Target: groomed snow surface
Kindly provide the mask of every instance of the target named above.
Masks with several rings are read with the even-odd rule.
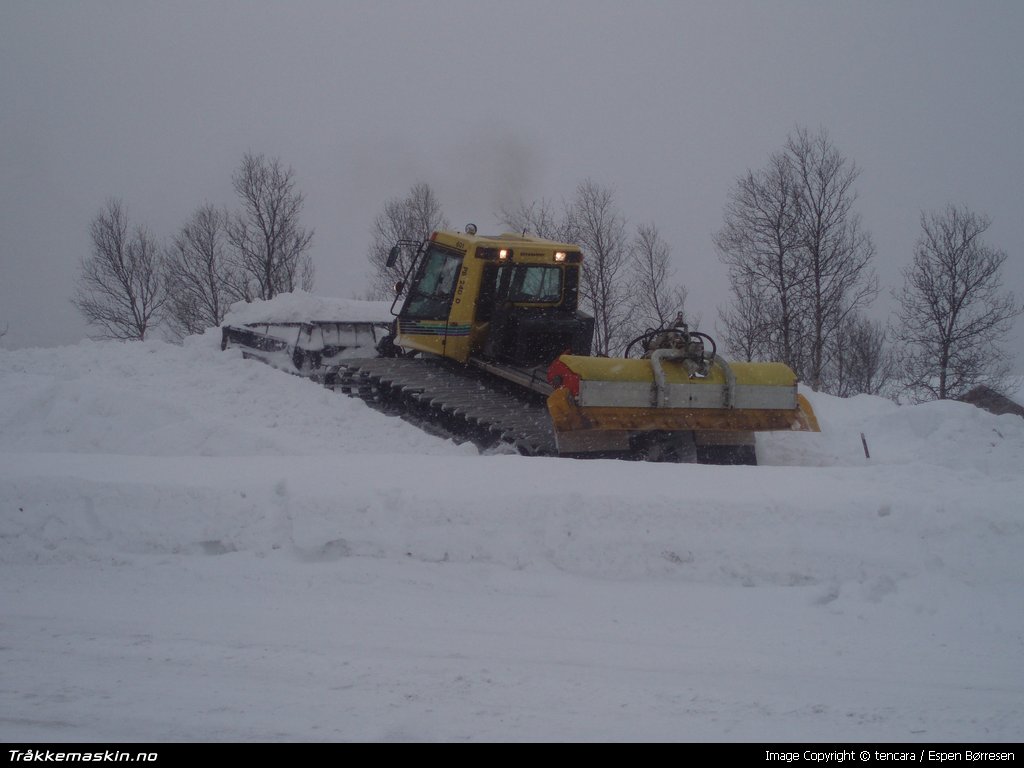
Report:
[[[844,400],[809,394],[824,431],[759,437],[759,467],[721,467],[480,455],[313,384],[221,350],[216,330],[178,346],[161,343],[82,343],[74,347],[0,352],[0,741],[638,741],[1020,741],[1024,736],[1024,420],[950,402],[908,407],[865,396]]]

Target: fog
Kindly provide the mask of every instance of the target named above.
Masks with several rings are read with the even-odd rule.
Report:
[[[653,221],[671,246],[678,279],[689,289],[690,309],[712,333],[718,307],[727,300],[727,277],[711,243],[731,186],[746,169],[761,167],[797,125],[827,130],[838,149],[861,168],[856,208],[878,247],[875,264],[883,289],[871,313],[885,319],[919,233],[921,212],[954,203],[989,215],[993,222],[985,240],[1010,254],[1004,270],[1007,287],[1024,295],[1024,154],[1021,149],[1024,6],[1010,2],[572,2],[174,2],[4,3],[0,11],[0,326],[9,328],[1,343],[8,348],[72,343],[91,333],[70,303],[80,259],[89,253],[88,224],[109,196],[123,199],[130,218],[166,241],[200,203],[235,206],[230,176],[247,150],[279,158],[293,169],[306,201],[302,222],[313,229],[317,294],[361,297],[368,285],[369,226],[384,203],[422,180],[433,185],[453,226],[475,222],[482,232],[498,232],[501,206],[543,197],[560,206],[587,177],[612,188],[630,226]],[[1018,321],[1009,346],[1024,371],[1024,321]]]

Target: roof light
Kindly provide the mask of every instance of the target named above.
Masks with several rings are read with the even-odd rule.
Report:
[[[559,251],[554,253],[554,262],[562,262],[566,261],[567,255],[565,251]]]
[[[477,229],[476,225],[472,223],[468,223],[465,227],[465,233],[471,236],[477,234]]]
[[[511,249],[479,246],[476,249],[476,258],[481,259],[507,261],[514,255]]]

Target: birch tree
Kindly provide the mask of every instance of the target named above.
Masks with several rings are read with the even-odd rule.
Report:
[[[227,212],[208,204],[199,207],[174,237],[164,259],[164,279],[167,289],[166,317],[170,332],[177,338],[199,333],[208,328],[219,326],[232,303],[246,298],[245,281],[230,257],[227,232],[230,219]]]
[[[615,204],[613,191],[588,179],[578,185],[575,198],[569,210],[568,233],[572,235],[572,241],[580,245],[584,255],[580,292],[583,308],[594,315],[594,329],[593,350],[595,354],[611,356],[619,353],[627,340],[628,332],[624,326],[629,298],[626,282],[627,251],[626,222]]]
[[[368,255],[373,271],[372,276],[371,297],[377,299],[389,299],[394,297],[394,285],[405,277],[412,254],[406,248],[402,250],[396,263],[390,267],[386,266],[391,247],[402,240],[418,242],[427,239],[436,230],[448,229],[450,225],[443,212],[441,204],[436,194],[429,184],[421,182],[414,185],[406,196],[393,198],[386,202],[382,211],[375,217],[371,230],[371,242]]]
[[[720,318],[734,344],[742,338],[746,353],[759,357],[771,357],[787,364],[799,374],[803,374],[802,302],[807,281],[807,266],[801,250],[800,211],[798,183],[790,157],[781,151],[772,155],[765,169],[746,172],[734,185],[725,209],[724,226],[713,236],[721,261],[727,266],[735,308],[720,314]]]
[[[999,390],[1010,372],[1009,361],[1001,345],[1011,330],[1015,319],[1024,309],[1012,292],[1004,289],[1001,270],[1008,254],[985,243],[982,237],[992,224],[987,216],[951,205],[941,212],[921,213],[921,235],[916,242],[912,264],[903,271],[904,285],[894,296],[899,302],[897,326],[893,337],[905,347],[903,374],[907,389],[915,400],[960,398],[976,385],[985,384]]]
[[[878,292],[878,284],[871,264],[875,248],[854,207],[859,169],[839,153],[824,129],[813,135],[799,126],[788,138],[783,150],[773,154],[765,168],[741,176],[728,196],[723,225],[714,238],[721,259],[728,267],[734,306],[719,314],[727,335],[759,359],[776,359],[784,362],[813,387],[830,389],[836,348],[846,321],[868,306]],[[751,309],[758,312],[756,319],[745,314]]]
[[[841,155],[824,129],[812,136],[805,128],[799,128],[788,138],[787,149],[797,182],[799,251],[806,277],[804,284],[805,309],[810,319],[809,353],[805,374],[810,385],[817,390],[825,384],[831,344],[835,341],[846,319],[869,305],[878,293],[878,282],[870,263],[875,251],[871,237],[862,227],[860,217],[852,208],[856,199],[854,184],[860,173],[857,167]]]
[[[92,245],[91,254],[81,260],[79,278],[72,301],[88,322],[99,329],[98,339],[145,340],[157,324],[166,298],[161,272],[161,257],[158,244],[144,226],[131,228],[122,201],[111,198],[91,222],[90,231]]]
[[[296,188],[294,170],[284,167],[278,158],[268,159],[261,155],[246,153],[232,180],[235,191],[242,203],[242,210],[228,222],[227,235],[233,251],[233,266],[245,277],[247,298],[271,299],[279,293],[297,289],[312,290],[314,270],[309,252],[314,232],[301,226],[300,217],[305,198]]]
[[[666,327],[679,315],[686,317],[685,305],[687,294],[686,288],[674,281],[674,271],[671,265],[671,247],[661,236],[655,224],[651,222],[637,226],[634,238],[629,248],[629,290],[631,297],[629,305],[629,321],[630,335],[634,336],[648,329]]]

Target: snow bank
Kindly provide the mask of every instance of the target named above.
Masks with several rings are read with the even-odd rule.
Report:
[[[400,420],[375,413],[363,404],[252,361],[244,361],[236,350],[221,351],[216,328],[179,346],[156,341],[141,343],[81,343],[73,347],[0,351],[0,451],[85,452],[163,456],[317,455],[359,453],[394,454],[474,454],[474,450],[426,434]],[[763,433],[758,436],[759,462],[764,466],[866,466],[924,464],[950,469],[973,470],[1000,478],[1018,474],[1024,457],[1024,419],[1011,415],[997,416],[961,402],[941,402],[901,407],[885,399],[863,395],[846,400],[807,391],[822,428],[821,433]],[[871,456],[864,456],[862,432]]]
[[[189,456],[310,455],[385,452],[391,454],[465,453],[471,450],[430,436],[400,420],[371,415],[363,403],[340,396],[308,380],[284,374],[258,362],[243,360],[239,350],[221,351],[218,330],[190,338],[181,346],[155,341],[140,343],[96,343],[87,341],[65,348],[0,351],[0,451],[99,453],[162,456]]]
[[[474,448],[431,436],[394,417],[383,416],[355,400],[220,349],[215,330],[179,346],[162,343],[83,343],[70,348],[0,352],[0,452],[7,452],[4,494],[8,501],[6,540],[8,558],[59,551],[71,558],[81,545],[131,552],[194,552],[212,542],[228,551],[287,548],[310,558],[337,545],[348,554],[499,563],[510,568],[538,562],[579,573],[620,579],[662,575],[715,583],[822,584],[853,577],[866,555],[845,560],[832,546],[854,553],[878,548],[867,543],[896,521],[956,527],[963,518],[1012,529],[1023,498],[1024,418],[993,415],[960,402],[902,406],[875,397],[836,398],[808,392],[823,432],[758,435],[759,468],[478,456]],[[814,552],[792,559],[793,539],[815,541]],[[863,455],[862,432],[872,455]],[[50,510],[39,524],[40,505]]]
[[[997,416],[977,407],[956,401],[943,401],[901,406],[883,398],[861,395],[846,399],[805,391],[822,428],[820,433],[763,433],[757,436],[759,461],[763,465],[819,466],[911,465],[920,463],[955,470],[973,470],[997,477],[1018,476],[1024,463],[1024,418],[1008,414]],[[866,442],[870,459],[863,453]]]
[[[305,740],[1020,741],[1024,688],[1019,684],[1024,503],[1024,418],[993,415],[957,402],[902,407],[871,396],[841,399],[809,393],[823,432],[761,434],[758,468],[481,456],[309,382],[221,350],[216,329],[178,346],[159,343],[84,343],[59,349],[0,351],[0,569],[4,607],[0,735],[4,741]]]

